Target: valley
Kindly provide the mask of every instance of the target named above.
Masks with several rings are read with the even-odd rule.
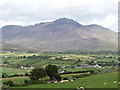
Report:
[[[45,86],[47,85],[47,87],[48,88],[76,88],[80,86],[82,86],[86,88],[117,88],[117,85],[112,82],[115,80],[117,80],[118,65],[119,63],[117,54],[111,54],[113,53],[107,54],[83,54],[59,53],[42,53],[16,52],[8,52],[10,51],[1,53],[2,62],[0,66],[1,66],[2,70],[1,68],[0,74],[3,76],[2,81],[3,83],[8,81],[11,80],[15,83],[22,83],[26,80],[29,80],[30,71],[35,68],[45,67],[48,65],[54,65],[58,66],[59,70],[59,74],[64,78],[71,78],[75,75],[77,79],[72,82],[57,83],[51,84],[53,83],[48,84],[40,84],[38,86],[36,85],[32,85],[24,87],[22,88],[46,88]],[[98,81],[96,82],[91,84],[89,83],[93,80],[95,79]],[[86,75],[86,74],[91,75],[86,77],[85,77],[81,74]],[[107,83],[107,85],[104,85],[103,81]],[[102,76],[102,80],[98,77]],[[110,75],[108,76],[106,78],[106,75]],[[48,77],[44,79],[49,79]],[[109,77],[111,77],[111,78],[109,81]],[[71,87],[71,84],[73,84],[73,86]],[[96,74],[94,75],[91,74]],[[100,85],[98,84],[101,83]],[[96,84],[95,86],[93,85]],[[79,85],[78,83],[79,81]]]
[[[97,24],[83,25],[72,19],[66,18],[60,18],[50,22],[43,22],[28,26],[10,25],[5,26],[0,29],[0,33],[2,36],[2,41],[0,46],[1,50],[0,55],[1,60],[0,65],[0,80],[1,84],[0,87],[5,88],[69,88],[80,89],[81,87],[88,88],[117,88],[120,83],[118,79],[119,67],[120,63],[118,53],[118,33]]]

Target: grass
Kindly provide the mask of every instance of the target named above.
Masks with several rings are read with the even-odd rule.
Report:
[[[88,71],[86,69],[82,69],[72,68],[66,68],[61,70],[66,70],[66,71],[70,72],[83,71]]]
[[[1,82],[1,79],[3,83],[10,80],[11,81],[13,81],[15,83],[23,83],[25,79],[26,80],[29,80],[29,78],[25,76],[23,77],[24,76],[20,77],[16,77],[6,78],[0,79]]]
[[[2,53],[0,54],[4,54],[0,56],[5,56],[2,60],[4,63],[5,61],[8,62],[3,64],[3,65],[5,64],[7,66],[11,65],[9,64],[14,65],[14,67],[26,66],[31,67],[31,66],[36,67],[44,67],[48,65],[49,64],[53,64],[59,66],[65,66],[69,68],[62,69],[70,72],[81,71],[85,71],[89,69],[84,69],[70,68],[72,67],[76,67],[83,63],[86,64],[85,60],[86,61],[88,61],[95,60],[99,62],[109,62],[116,61],[117,59],[117,55],[103,55],[87,54],[83,55],[77,54],[59,54],[55,53],[57,54],[51,53],[35,53],[19,52],[14,52],[12,53],[8,52],[4,52],[6,53]],[[27,70],[15,69],[16,68],[3,67],[0,73],[2,72],[7,74],[9,75],[20,74],[24,74],[26,71]],[[32,55],[48,56],[52,56],[52,57],[44,59],[33,59],[23,58],[19,58],[17,57],[24,56],[34,56]],[[55,60],[56,56],[57,58],[62,57],[63,57],[63,60]],[[77,62],[78,58],[79,59],[82,61],[84,62]],[[108,57],[112,56],[110,57],[116,57],[115,59],[113,58],[108,58]],[[8,57],[12,57],[10,58],[5,58],[6,56]],[[102,59],[97,59],[97,58],[101,58]],[[109,68],[111,67],[109,66],[108,66]],[[105,67],[105,68],[109,69],[106,67]],[[72,60],[67,60],[70,59]]]
[[[93,71],[97,70],[101,70],[102,69],[90,68],[86,69],[88,68],[84,69],[86,68],[79,69],[81,68],[64,68],[66,69],[62,69],[60,70],[65,70],[69,72],[73,72],[82,71],[95,70]]]
[[[98,62],[98,61],[103,62],[108,62],[117,61],[119,59],[107,58],[102,58],[104,59],[100,59],[94,60]]]
[[[118,88],[118,85],[112,82],[114,81],[118,81],[118,73],[116,72],[114,72],[112,73],[98,74],[82,78],[76,79],[75,81],[71,82],[57,83],[43,84],[39,84],[26,86],[20,87],[18,88],[75,88],[79,87],[90,88]],[[105,83],[107,84],[104,84]]]
[[[9,75],[20,74],[25,74],[25,72],[29,72],[27,70],[19,69],[6,67],[2,67],[1,72],[3,72],[7,74],[9,77]]]
[[[50,60],[46,60],[40,59],[42,60],[38,59],[25,59],[27,60],[22,60],[18,62],[16,62],[17,64],[25,66],[27,65],[28,66],[32,66],[36,67],[39,66],[43,66],[44,64],[48,64],[48,63],[52,61]]]
[[[26,80],[29,80],[29,77],[27,76],[20,76],[22,77],[17,77],[5,78],[0,79],[0,81],[4,82],[3,83],[10,80],[14,82],[15,83],[23,83],[25,79]],[[76,76],[81,74],[79,73],[75,73],[77,74],[65,74],[60,76],[70,78],[73,76]],[[47,79],[49,79],[49,77],[44,78]]]

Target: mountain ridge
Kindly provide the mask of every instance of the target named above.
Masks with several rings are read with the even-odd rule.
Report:
[[[72,19],[65,18],[61,18],[51,22],[41,23],[33,25],[27,26],[22,26],[10,25],[2,27],[2,33],[3,43],[10,42],[8,43],[13,44],[16,46],[27,47],[29,50],[29,46],[30,47],[37,49],[54,50],[66,51],[73,50],[84,50],[88,51],[90,50],[94,51],[103,50],[113,50],[111,51],[117,50],[117,37],[118,39],[117,33],[112,31],[109,29],[108,29],[96,24],[84,25],[83,25]]]
[[[62,24],[68,23],[69,24],[77,24],[81,26],[86,26],[84,27],[89,26],[93,26],[105,28],[106,27],[100,26],[102,25],[95,24],[83,25],[72,19],[66,18],[60,18],[54,21],[48,22],[43,22],[37,23],[33,25],[24,26],[20,25],[6,25],[2,27],[1,28],[1,29],[7,27],[16,27],[17,26],[22,27],[26,27],[40,25],[47,24],[53,22],[53,23]],[[106,29],[108,29],[107,27]],[[109,28],[109,30],[110,30],[110,29]],[[111,31],[112,31],[112,30],[111,29]]]

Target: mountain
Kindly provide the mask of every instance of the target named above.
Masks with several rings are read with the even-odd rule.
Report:
[[[73,50],[92,51],[108,50],[113,51],[117,50],[117,47],[118,37],[117,33],[110,30],[101,26],[95,24],[87,25],[83,25],[77,22],[72,19],[64,18],[60,18],[56,20],[51,22],[42,23],[34,24],[36,25],[24,26],[10,25],[2,27],[1,29],[2,31],[3,49],[11,49],[15,48],[19,50],[21,47],[21,49],[46,50],[65,51]],[[8,47],[9,46],[11,47]]]

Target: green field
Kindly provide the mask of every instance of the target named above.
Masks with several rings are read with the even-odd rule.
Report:
[[[84,69],[78,68],[64,68],[66,69],[62,69],[60,70],[65,70],[69,72],[73,72],[82,71],[95,70],[93,71],[99,70],[103,70],[101,69],[89,68],[88,69],[82,68]]]
[[[15,83],[23,83],[25,79],[26,80],[30,80],[28,76],[23,76],[19,77],[13,77],[0,79],[0,81],[1,79],[3,83],[10,80],[14,82]],[[70,78],[73,76],[76,76],[81,74],[79,73],[75,73],[77,74],[65,74],[60,76]],[[43,79],[45,79],[49,78],[47,77],[45,78]]]
[[[30,66],[37,67],[45,67],[46,65],[53,64],[59,66],[64,66],[68,67],[62,70],[64,70],[72,72],[78,71],[82,71],[82,70],[84,71],[89,70],[84,68],[78,69],[80,68],[74,68],[80,66],[82,65],[80,64],[89,64],[87,63],[93,61],[102,62],[111,63],[111,65],[114,64],[110,62],[116,61],[118,60],[117,57],[119,56],[115,55],[104,55],[88,54],[81,55],[79,54],[68,54],[52,53],[35,53],[19,52],[12,52],[14,53],[9,52],[5,52],[0,54],[0,58],[2,55],[3,59],[2,57],[2,64],[0,65],[10,66],[14,68],[4,67],[3,67],[1,72],[10,75],[18,74],[22,74],[26,73],[26,70],[17,69],[21,66],[23,66],[32,67]],[[33,58],[28,58],[33,56],[38,56],[42,57],[51,56],[48,58],[44,58],[46,59],[40,58],[35,59]],[[104,66],[106,69],[111,68],[113,67],[111,66]],[[28,69],[27,72],[29,71]],[[95,68],[94,70],[96,70]],[[79,60],[81,61],[78,61]]]
[[[10,80],[14,82],[15,83],[23,83],[25,79],[26,80],[29,80],[29,78],[24,76],[20,77],[16,77],[6,78],[1,79],[3,83]]]
[[[0,57],[2,57],[2,62],[0,68],[3,68],[0,70],[0,74],[7,74],[7,77],[3,78],[4,79],[0,78],[0,82],[2,79],[3,83],[10,80],[14,82],[16,84],[18,83],[23,84],[24,80],[28,80],[30,79],[26,76],[12,77],[17,74],[22,75],[20,74],[25,75],[25,73],[28,73],[32,70],[30,69],[20,69],[21,65],[22,66],[30,68],[32,65],[34,68],[39,67],[44,67],[50,64],[55,64],[53,65],[59,66],[59,70],[63,70],[66,72],[60,76],[64,77],[71,78],[74,76],[78,76],[78,78],[76,80],[62,83],[58,82],[59,83],[36,84],[34,85],[22,86],[18,88],[75,88],[79,87],[90,88],[116,88],[118,87],[117,84],[113,83],[114,81],[118,81],[118,73],[116,72],[117,68],[116,70],[117,65],[118,57],[117,55],[106,55],[88,54],[71,54],[49,53],[37,53],[19,52],[5,52],[0,54]],[[99,74],[92,75],[85,77],[80,78],[80,76],[81,74],[85,74],[87,73],[77,73],[81,71],[93,71],[98,72]],[[101,68],[98,68],[86,67],[84,66],[97,65],[101,65]],[[47,77],[43,79],[50,79]],[[101,74],[99,72],[103,73]],[[69,74],[64,74],[67,73]],[[64,69],[63,67],[64,65]],[[107,84],[104,84],[105,83]]]
[[[1,74],[3,72],[4,73],[8,75],[8,76],[18,74],[25,74],[25,73],[30,71],[28,70],[26,70],[14,68],[4,67],[0,67],[2,68],[0,72]]]
[[[118,73],[116,72],[114,72],[112,73],[98,74],[89,76],[87,77],[81,78],[77,78],[76,80],[68,82],[58,83],[43,84],[32,85],[21,87],[18,88],[75,88],[79,87],[90,88],[118,88],[118,85],[115,83],[112,82],[117,81],[118,81]]]
[[[108,62],[117,61],[117,59],[105,58],[103,59],[98,59],[95,61],[99,62],[97,61],[104,62]]]

